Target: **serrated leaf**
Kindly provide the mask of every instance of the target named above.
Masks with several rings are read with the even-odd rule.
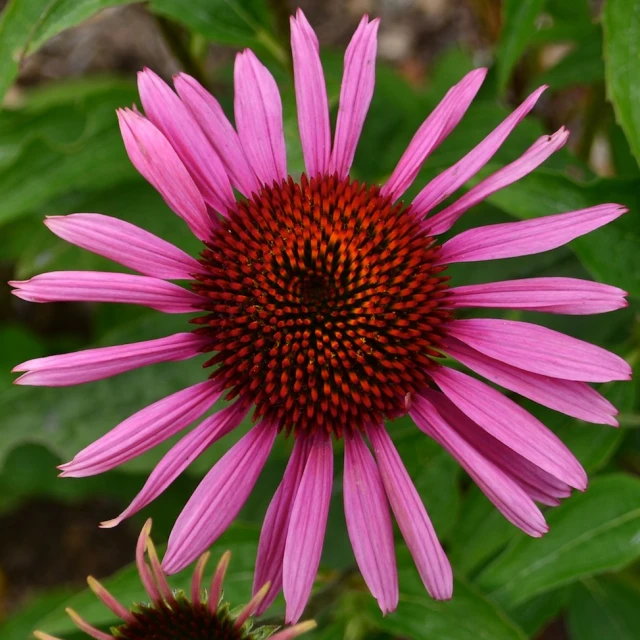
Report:
[[[478,585],[494,599],[505,606],[512,607],[537,595],[587,576],[622,568],[640,555],[640,482],[637,478],[620,474],[595,478],[584,494],[575,495],[547,514],[550,532],[540,539],[520,538],[484,570],[478,579]]]
[[[608,0],[605,5],[602,17],[602,22],[605,36],[604,45],[605,70],[608,96],[613,104],[617,119],[625,133],[636,159],[640,162],[640,111],[637,106],[640,102],[640,78],[638,74],[638,62],[640,58],[640,13],[636,0]]]

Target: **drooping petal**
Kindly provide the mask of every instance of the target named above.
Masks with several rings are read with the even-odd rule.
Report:
[[[484,200],[489,196],[515,182],[530,173],[564,145],[569,135],[568,131],[564,127],[550,136],[542,136],[518,159],[500,169],[471,189],[458,200],[431,218],[425,221],[424,225],[428,228],[430,234],[437,235],[444,233],[450,229],[458,218],[469,209]]]
[[[204,241],[209,240],[212,221],[206,209],[205,203],[192,178],[170,143],[152,123],[138,113],[126,109],[117,111],[122,137],[131,162],[141,174],[162,196],[170,208],[186,221],[195,236]]]
[[[419,215],[424,215],[447,198],[479,171],[493,156],[513,130],[534,107],[538,99],[546,87],[542,86],[535,91],[490,134],[470,152],[454,165],[440,174],[424,187],[412,203],[412,210]]]
[[[262,183],[270,186],[273,182],[285,179],[287,174],[285,140],[284,140],[281,98],[274,78],[264,65],[262,65],[253,52],[248,49],[241,53],[237,54],[234,72],[235,100],[234,105],[236,125],[244,151],[256,175]]]
[[[556,277],[539,277],[463,286],[452,288],[447,292],[450,297],[446,303],[453,308],[475,307],[519,309],[573,315],[604,313],[626,307],[626,291],[609,285],[574,278]]]
[[[64,240],[144,274],[152,277],[164,279],[190,279],[192,274],[200,272],[202,268],[196,260],[172,244],[130,223],[105,215],[89,213],[79,213],[63,216],[48,216],[45,221],[46,226],[55,234]]]
[[[41,303],[67,301],[96,302],[115,302],[142,305],[167,313],[192,313],[202,306],[202,298],[194,293],[174,284],[159,279],[136,275],[116,273],[85,271],[60,271],[44,273],[24,281],[12,281],[8,284],[16,288],[11,292],[18,297],[28,301]]]
[[[155,467],[142,489],[127,508],[118,517],[100,524],[104,528],[114,527],[146,506],[162,494],[185,469],[216,441],[236,428],[247,413],[248,406],[237,402],[206,419],[177,443],[170,450]]]
[[[557,478],[576,488],[583,490],[587,483],[586,475],[581,465],[560,439],[524,409],[491,387],[467,375],[449,368],[441,367],[428,372],[442,391],[460,410],[481,427],[514,451]]]
[[[309,438],[298,436],[295,442],[294,447],[282,480],[272,499],[266,514],[261,531],[256,561],[256,565],[253,584],[253,594],[257,593],[264,584],[270,583],[270,588],[255,614],[260,615],[271,605],[282,587],[283,575],[283,562],[287,535],[292,509],[306,463],[309,451]]]
[[[315,621],[309,620],[283,629],[270,638],[273,640],[292,640],[316,628],[317,625]]]
[[[138,72],[138,87],[141,100],[147,117],[165,136],[184,164],[206,202],[224,216],[229,209],[235,208],[235,200],[229,179],[220,158],[209,142],[191,113],[174,92],[162,79],[146,67],[142,72]]]
[[[114,468],[138,456],[164,441],[186,427],[206,412],[221,395],[221,390],[217,382],[205,381],[170,395],[154,403],[132,415],[113,429],[77,454],[72,461],[61,466],[64,476],[83,477],[97,474]]]
[[[442,600],[451,598],[453,587],[453,578],[450,564],[441,546],[422,502],[398,453],[385,429],[380,424],[366,428],[375,453],[383,484],[399,527],[416,564],[419,573],[430,595],[435,599]]]
[[[327,94],[323,71],[320,59],[318,39],[301,9],[297,9],[296,17],[290,17],[291,33],[291,44],[293,60],[298,121],[303,153],[308,177],[314,177],[327,173],[331,151],[331,132]]]
[[[352,437],[345,437],[344,496],[345,516],[350,539],[359,568],[370,591],[377,600],[383,615],[396,609],[399,597],[397,571],[395,558],[392,522],[384,487],[376,464],[373,457],[357,431]]]
[[[459,262],[470,262],[532,255],[557,248],[614,220],[626,212],[626,208],[616,204],[603,204],[595,207],[529,220],[489,225],[465,231],[452,238],[443,245],[438,260],[438,265]]]
[[[614,426],[618,424],[614,417],[618,413],[615,407],[596,391],[585,383],[548,377],[520,369],[485,355],[454,338],[448,337],[443,343],[442,348],[448,354],[479,374],[497,384],[552,409],[589,422]]]
[[[412,398],[410,414],[417,426],[453,455],[481,489],[507,519],[526,533],[534,537],[541,537],[548,529],[544,517],[533,501],[521,487],[487,459],[455,430],[426,398],[416,394]]]
[[[345,53],[344,67],[334,141],[329,168],[330,173],[337,172],[340,179],[346,177],[350,170],[369,106],[373,95],[375,80],[375,61],[377,46],[377,32],[380,19],[374,19],[370,23],[368,17],[364,15]]]
[[[454,429],[482,455],[507,474],[516,482],[536,501],[543,496],[546,500],[545,504],[559,504],[559,499],[567,497],[571,494],[571,487],[565,483],[540,468],[511,449],[488,433],[464,414],[442,393],[431,389],[426,389],[421,392],[453,429]]]
[[[286,603],[286,623],[296,623],[302,614],[308,600],[316,575],[320,560],[324,539],[333,479],[333,454],[330,436],[318,429],[310,446],[306,464],[298,488],[292,508],[285,546],[283,566],[283,587]]]
[[[247,197],[260,190],[260,184],[244,152],[239,136],[216,99],[192,77],[183,72],[174,77],[174,84],[179,96],[189,109],[205,134],[209,142],[215,150],[223,164],[233,186]]]
[[[168,337],[141,342],[86,350],[77,352],[34,359],[22,363],[13,368],[13,372],[27,371],[14,384],[37,386],[67,386],[89,382],[106,378],[134,369],[161,362],[178,361],[193,357],[198,354],[207,342],[203,337],[190,333],[180,333]]]
[[[277,431],[273,424],[264,420],[253,428],[220,459],[200,483],[182,511],[172,530],[163,562],[163,569],[170,574],[176,573],[193,561],[225,531],[243,506],[254,486],[271,450]]]
[[[422,124],[412,139],[389,179],[381,189],[381,196],[391,196],[394,200],[400,197],[412,184],[426,159],[459,123],[476,95],[487,73],[487,69],[481,68],[470,72],[456,85],[450,89],[438,105]]]
[[[618,356],[600,347],[532,323],[495,319],[478,318],[452,321],[448,327],[448,334],[486,355],[521,369],[542,375],[586,382],[606,382],[614,380],[628,380],[631,376],[631,369],[627,362]]]

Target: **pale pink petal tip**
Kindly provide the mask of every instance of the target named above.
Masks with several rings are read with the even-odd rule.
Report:
[[[317,627],[317,623],[313,620],[309,620],[284,629],[278,632],[273,637],[272,635],[271,640],[292,640],[297,637],[314,629]]]

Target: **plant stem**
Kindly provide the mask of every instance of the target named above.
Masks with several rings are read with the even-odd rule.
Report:
[[[184,34],[179,26],[167,18],[160,16],[156,16],[156,20],[163,37],[168,47],[178,62],[182,70],[192,76],[202,84],[207,87],[207,77],[201,62],[193,56],[184,40]]]

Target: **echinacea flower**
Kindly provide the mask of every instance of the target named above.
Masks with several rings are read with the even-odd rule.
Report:
[[[227,550],[221,557],[208,590],[204,591],[201,584],[210,553],[206,552],[198,560],[192,579],[190,594],[171,589],[161,565],[154,545],[150,537],[151,520],[148,520],[140,533],[136,549],[136,563],[141,581],[150,599],[149,603],[138,603],[129,609],[120,602],[99,582],[90,576],[87,581],[92,591],[122,622],[111,629],[110,634],[93,626],[72,609],[67,609],[67,613],[80,630],[95,640],[187,640],[291,640],[316,627],[315,621],[308,621],[280,630],[274,627],[254,626],[252,618],[268,591],[269,585],[264,585],[246,605],[239,609],[231,609],[229,603],[223,600],[223,582],[231,555]],[[60,640],[40,630],[33,634],[40,640]],[[145,552],[148,556],[149,564],[145,558]]]
[[[317,38],[300,10],[291,25],[298,121],[307,172],[297,179],[288,175],[280,96],[274,78],[249,49],[236,56],[234,128],[214,98],[190,76],[178,74],[174,91],[148,69],[138,76],[144,115],[128,109],[117,113],[129,159],[205,245],[198,260],[145,231],[118,219],[85,213],[47,219],[46,225],[61,238],[116,261],[143,275],[84,272],[47,273],[14,284],[17,297],[36,302],[72,300],[137,303],[168,313],[199,312],[195,331],[149,341],[33,360],[18,366],[20,384],[63,386],[95,380],[147,365],[212,352],[210,378],[141,410],[63,465],[64,476],[88,476],[112,469],[188,427],[223,397],[233,403],[202,421],[165,455],[129,507],[105,526],[113,526],[151,502],[208,446],[238,426],[252,407],[255,426],[213,466],[187,503],[173,528],[163,566],[169,574],[184,568],[216,540],[237,515],[256,482],[278,433],[293,434],[295,441],[290,461],[266,514],[256,562],[255,592],[268,581],[272,586],[259,611],[284,589],[287,622],[298,621],[310,594],[320,560],[333,480],[333,439],[345,440],[344,503],[348,533],[363,577],[384,613],[397,607],[398,588],[391,515],[392,511],[429,593],[439,600],[452,596],[452,571],[420,498],[384,425],[408,411],[418,427],[454,456],[508,520],[535,537],[548,529],[537,503],[552,505],[588,483],[582,466],[560,440],[518,404],[481,380],[441,362],[442,353],[499,386],[581,420],[616,426],[616,409],[587,383],[629,379],[631,369],[621,358],[596,346],[531,323],[498,319],[456,319],[457,309],[496,308],[571,314],[597,314],[626,306],[622,289],[572,278],[533,278],[454,287],[445,275],[446,265],[529,255],[554,249],[619,217],[626,209],[613,203],[538,219],[485,226],[465,231],[442,243],[439,239],[468,210],[494,192],[527,175],[567,141],[566,129],[539,138],[519,159],[494,172],[436,214],[434,210],[481,169],[534,106],[544,88],[538,89],[466,156],[426,185],[409,205],[401,201],[428,156],[461,120],[485,77],[485,69],[473,70],[451,89],[419,129],[385,185],[364,186],[348,175],[374,88],[377,21],[364,17],[347,49],[334,140]],[[167,280],[189,281],[189,290]]]

